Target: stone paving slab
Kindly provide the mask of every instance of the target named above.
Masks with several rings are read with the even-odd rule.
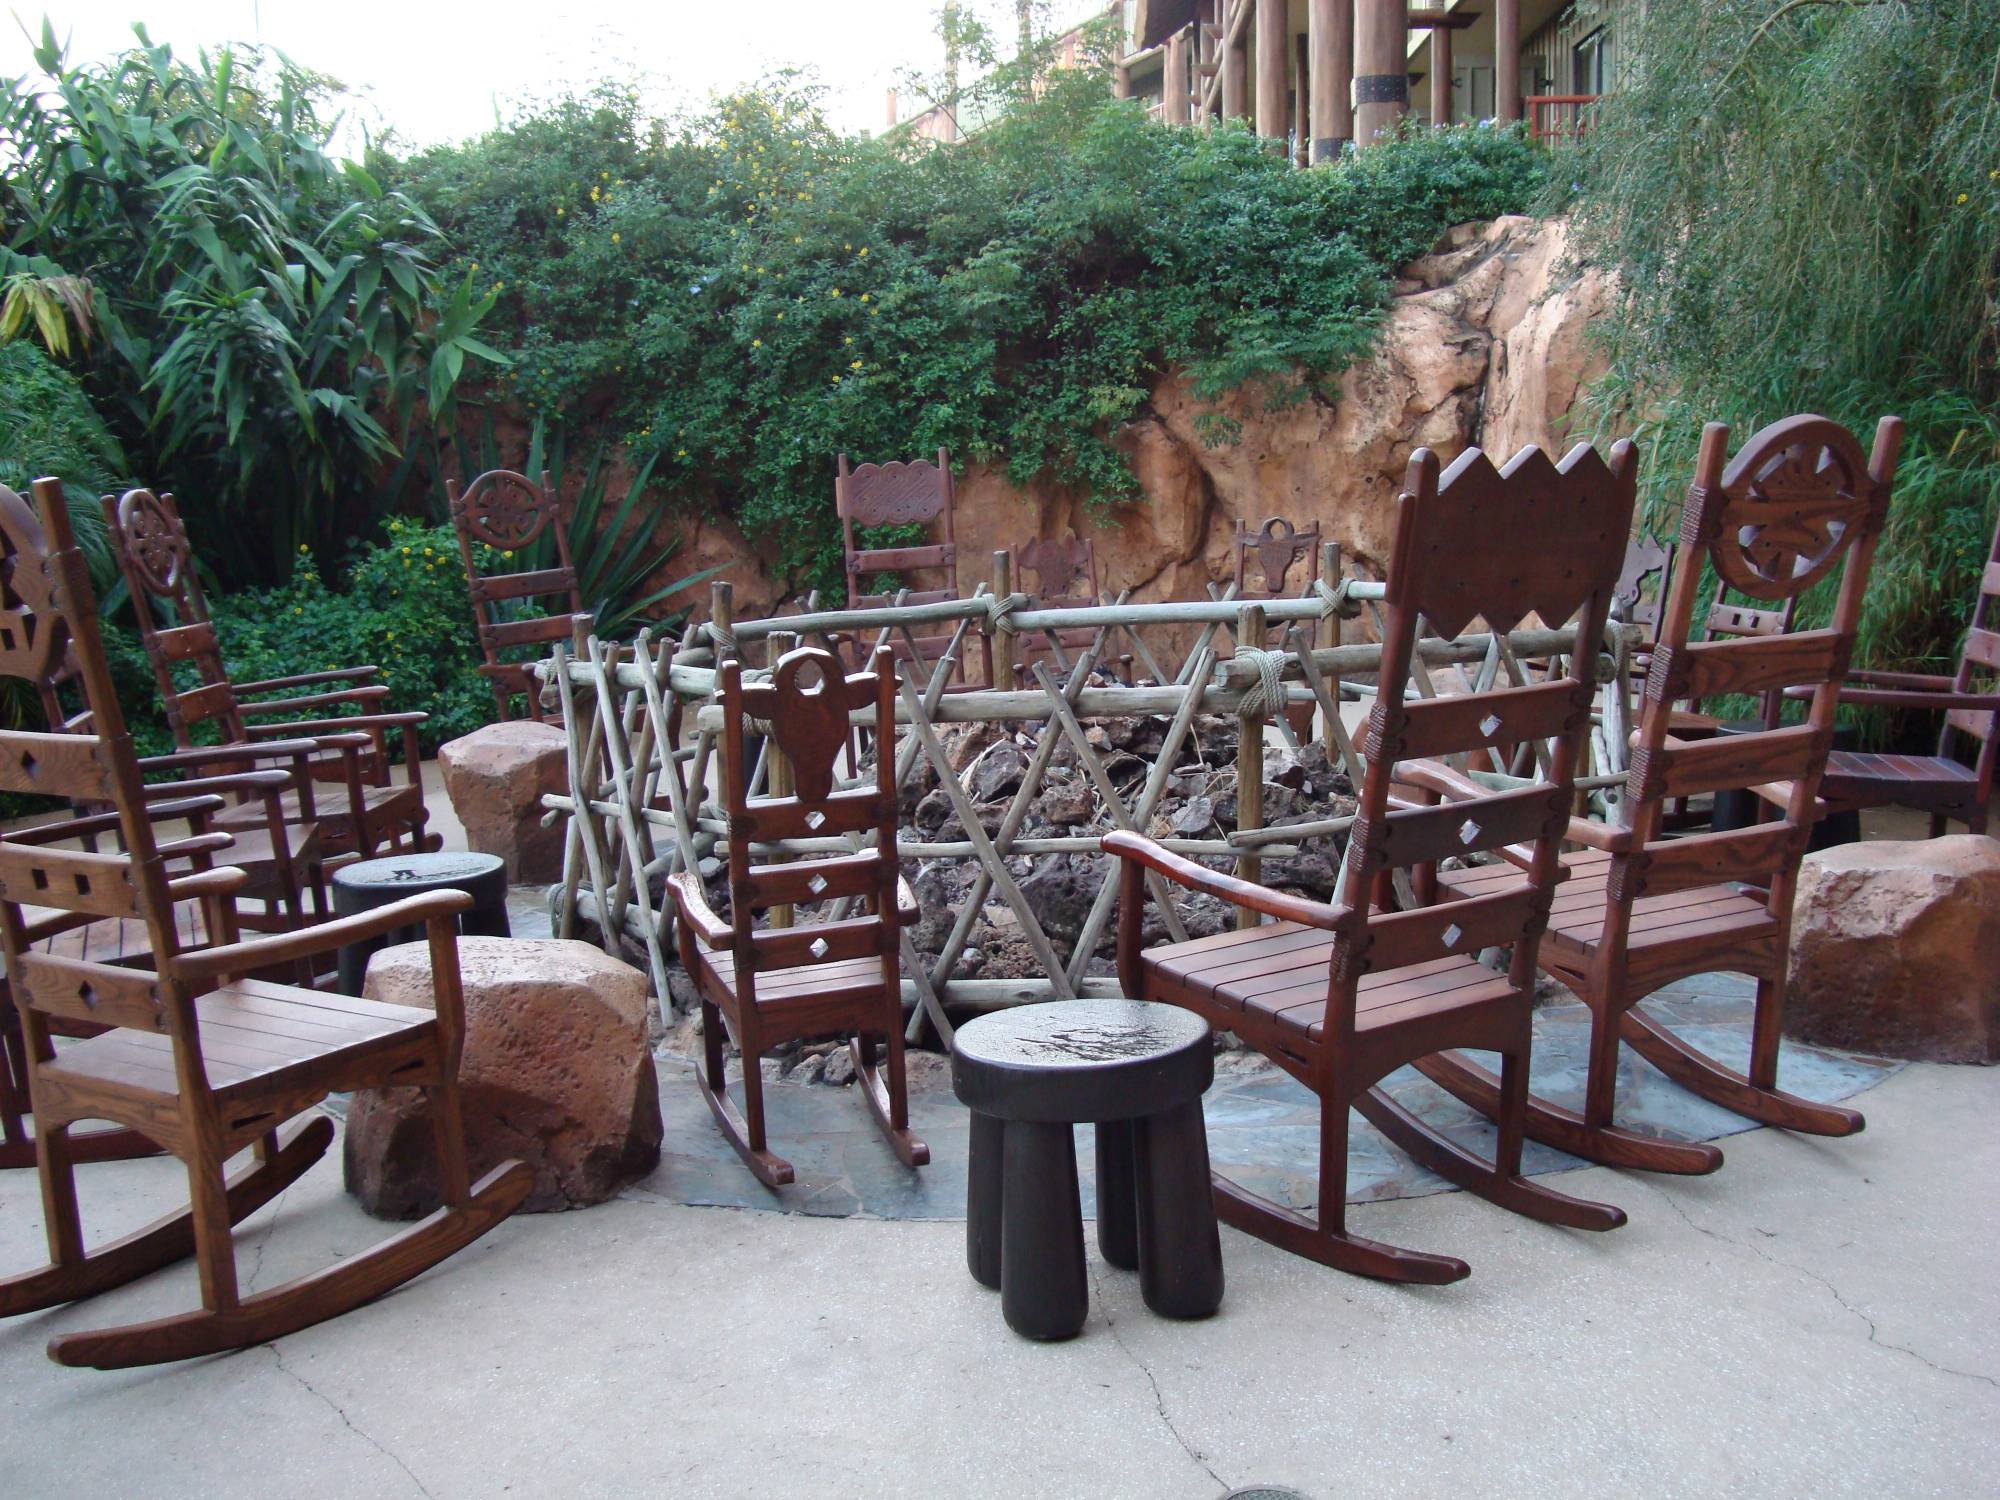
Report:
[[[658,1058],[666,1133],[661,1166],[627,1195],[676,1203],[816,1216],[962,1220],[969,1130],[967,1113],[951,1094],[943,1059],[913,1053],[912,1124],[933,1152],[931,1164],[915,1173],[897,1163],[875,1130],[855,1089],[767,1082],[765,1095],[771,1147],[795,1165],[796,1183],[775,1192],[759,1187],[723,1139],[695,1085],[692,1063],[664,1052]],[[1298,1208],[1313,1208],[1317,1191],[1318,1104],[1306,1088],[1253,1054],[1224,1054],[1204,1104],[1212,1162],[1252,1191]],[[1710,976],[1660,992],[1649,1008],[1675,1031],[1720,1060],[1739,1067],[1747,1063],[1752,988],[1742,975]],[[1645,1133],[1707,1141],[1758,1127],[1679,1088],[1627,1049],[1620,1064],[1620,1122]],[[1555,1103],[1581,1108],[1589,1012],[1577,1002],[1538,1011],[1530,1087]],[[1418,1197],[1457,1189],[1405,1157],[1357,1115],[1350,1131],[1349,1198],[1356,1203]],[[1779,1085],[1806,1098],[1829,1101],[1851,1098],[1887,1078],[1900,1064],[1788,1043],[1781,1056]],[[1404,1067],[1387,1080],[1389,1093],[1456,1141],[1490,1158],[1495,1132],[1487,1120]],[[1530,1175],[1573,1170],[1586,1162],[1530,1141],[1523,1162]],[[1087,1215],[1093,1208],[1092,1135],[1077,1129],[1079,1174]]]

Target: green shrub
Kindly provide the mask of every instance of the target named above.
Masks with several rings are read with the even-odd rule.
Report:
[[[1945,670],[1966,622],[2000,496],[2000,118],[1993,87],[2000,0],[1944,0],[1852,7],[1779,6],[1774,0],[1656,0],[1638,10],[1634,74],[1598,107],[1592,132],[1562,172],[1579,180],[1578,249],[1618,273],[1610,373],[1593,394],[1601,428],[1619,433],[1642,413],[1647,495],[1656,523],[1670,526],[1684,495],[1703,421],[1727,420],[1742,440],[1763,423],[1796,411],[1822,411],[1868,439],[1879,416],[1897,412],[1909,422],[1895,499],[1864,607],[1859,660],[1882,668]],[[1831,591],[1824,587],[1801,605],[1807,623],[1825,618]]]
[[[433,149],[386,173],[437,220],[460,251],[459,269],[501,294],[489,327],[517,357],[495,396],[567,427],[603,426],[657,461],[654,482],[680,503],[731,511],[751,534],[774,539],[796,582],[839,596],[838,530],[830,501],[833,454],[878,460],[934,451],[1003,464],[1018,482],[1045,475],[1104,505],[1136,496],[1136,479],[1111,439],[1142,410],[1161,371],[1182,366],[1206,394],[1258,383],[1274,401],[1293,399],[1370,348],[1394,270],[1453,223],[1526,208],[1543,189],[1546,157],[1514,130],[1424,130],[1327,168],[1300,173],[1243,127],[1194,132],[1150,121],[1139,102],[1111,100],[1101,72],[1057,70],[978,135],[947,150],[902,137],[878,141],[834,135],[808,95],[782,83],[724,100],[706,114],[671,124],[646,119],[631,96],[607,89],[534,112],[466,147]]]
[[[77,379],[33,344],[17,339],[0,344],[0,480],[32,505],[31,485],[36,478],[53,476],[62,480],[71,518],[101,590],[116,577],[97,498],[120,487],[127,475],[126,461],[115,438],[90,403]]]

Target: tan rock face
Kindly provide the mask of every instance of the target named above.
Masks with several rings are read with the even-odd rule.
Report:
[[[662,1136],[657,1080],[647,1036],[647,979],[637,970],[580,941],[468,938],[458,942],[466,1008],[466,1041],[459,1074],[473,1177],[513,1156],[530,1164],[537,1178],[526,1211],[551,1211],[600,1203],[656,1165]],[[370,1213],[389,1218],[420,1217],[438,1204],[433,1124],[421,1090],[400,1088],[357,1093],[349,1109],[345,1142],[346,1184]],[[432,1009],[435,1005],[427,945],[414,943],[385,948],[371,959],[364,995],[384,1002]]]
[[[490,725],[440,747],[439,760],[445,788],[473,851],[497,855],[506,860],[510,882],[555,881],[561,874],[565,828],[561,822],[543,829],[542,795],[567,791],[563,733],[557,725],[522,721]]]
[[[1090,508],[1087,496],[1050,483],[1016,487],[1001,472],[973,465],[958,483],[959,583],[965,593],[990,578],[992,551],[1070,532],[1094,540],[1102,588],[1144,601],[1203,598],[1207,584],[1233,578],[1231,538],[1238,519],[1252,527],[1277,514],[1303,528],[1314,523],[1364,569],[1380,569],[1392,536],[1394,504],[1414,449],[1429,445],[1445,464],[1476,443],[1502,463],[1529,442],[1561,456],[1579,390],[1603,368],[1585,333],[1605,307],[1605,282],[1593,272],[1575,276],[1565,265],[1565,224],[1510,217],[1454,229],[1437,251],[1405,268],[1374,353],[1304,399],[1271,406],[1266,390],[1242,389],[1216,401],[1200,400],[1178,373],[1162,378],[1147,407],[1112,438],[1131,463],[1144,498],[1103,511]],[[772,612],[785,589],[729,522],[703,521],[671,565],[678,572],[727,560],[738,619]],[[1239,424],[1237,441],[1208,446],[1203,430],[1216,415]],[[832,506],[832,455],[828,456],[827,504]]]
[[[1786,1030],[1797,1038],[1890,1056],[1944,1062],[2000,1062],[2000,842],[1980,835],[1956,835],[1923,842],[1876,841],[1841,846],[1808,856],[1802,868],[1795,910]]]

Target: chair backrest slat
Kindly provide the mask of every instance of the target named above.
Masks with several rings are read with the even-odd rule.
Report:
[[[25,951],[18,962],[18,983],[30,1006],[41,1013],[71,1021],[160,1033],[171,1033],[171,1013],[157,976],[148,970]]]
[[[849,601],[858,604],[869,598],[862,585],[867,575],[883,572],[939,574],[943,577],[919,579],[926,585],[921,601],[913,594],[910,602],[928,602],[957,597],[955,521],[955,492],[948,450],[939,448],[935,462],[920,459],[850,467],[846,453],[836,456],[836,510],[842,525]],[[933,542],[916,546],[871,549],[862,544],[860,531],[893,525],[918,525],[937,528]]]
[[[42,906],[112,918],[141,918],[143,914],[131,862],[122,855],[0,843],[0,898],[24,906]]]
[[[1588,730],[1602,630],[1623,563],[1636,493],[1636,455],[1621,441],[1607,460],[1580,444],[1558,465],[1530,447],[1499,470],[1477,449],[1467,450],[1443,476],[1428,449],[1412,458],[1385,587],[1381,666],[1368,734],[1369,757],[1340,882],[1342,925],[1336,934],[1327,1022],[1329,1034],[1353,1029],[1357,985],[1366,974],[1512,944],[1509,984],[1532,986],[1540,932],[1561,874],[1557,857],[1568,819],[1580,742]],[[1549,621],[1576,620],[1578,639],[1563,676],[1529,687],[1412,702],[1412,667],[1420,623],[1451,637],[1480,621],[1493,633],[1509,631],[1531,613]],[[1551,742],[1545,770],[1529,783],[1434,807],[1415,808],[1392,801],[1399,764],[1532,738]],[[1371,902],[1381,876],[1389,870],[1505,847],[1515,856],[1528,848],[1526,882],[1498,893],[1395,914],[1375,911]],[[1535,547],[1508,547],[1495,539],[1531,537]]]
[[[1843,427],[1815,415],[1782,419],[1757,433],[1730,459],[1727,426],[1713,423],[1705,430],[1683,519],[1679,559],[1640,715],[1624,806],[1634,847],[1613,860],[1605,941],[1620,942],[1632,900],[1660,889],[1685,889],[1705,872],[1767,889],[1772,914],[1788,915],[1798,862],[1803,857],[1872,558],[1887,511],[1902,431],[1898,418],[1883,418],[1870,456]],[[1784,803],[1775,821],[1708,835],[1699,843],[1661,837],[1666,800],[1769,784],[1782,786]],[[1670,735],[1675,702],[1688,687],[1766,692],[1767,711],[1761,727],[1696,743],[1677,743]],[[1743,611],[1741,639],[1718,634],[1710,605],[1707,641],[1689,644],[1705,562],[1723,587],[1755,602]],[[1763,629],[1772,619],[1789,623],[1800,595],[1837,571],[1840,579],[1831,619],[1825,628],[1786,638]],[[1804,724],[1779,725],[1775,708],[1779,686],[1812,688]]]

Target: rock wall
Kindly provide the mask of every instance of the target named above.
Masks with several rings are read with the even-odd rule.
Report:
[[[1603,367],[1585,335],[1606,304],[1603,277],[1565,269],[1565,223],[1511,217],[1454,228],[1435,252],[1410,265],[1397,283],[1375,353],[1346,370],[1331,389],[1270,410],[1263,393],[1245,389],[1214,403],[1198,401],[1181,375],[1164,377],[1141,414],[1114,439],[1132,462],[1145,498],[1094,518],[1082,494],[1052,485],[1015,486],[1002,474],[975,465],[959,482],[960,587],[967,592],[990,576],[991,552],[1033,539],[1074,533],[1094,539],[1102,587],[1146,600],[1201,598],[1205,584],[1233,577],[1230,541],[1237,520],[1253,527],[1276,514],[1303,528],[1315,521],[1362,566],[1379,565],[1389,548],[1393,506],[1413,450],[1428,445],[1447,463],[1474,443],[1503,461],[1528,442],[1559,451],[1579,392]],[[673,563],[677,573],[727,561],[739,619],[777,612],[786,591],[732,523],[718,519],[694,527]],[[1198,418],[1213,411],[1241,424],[1237,442],[1209,447],[1199,437]]]

